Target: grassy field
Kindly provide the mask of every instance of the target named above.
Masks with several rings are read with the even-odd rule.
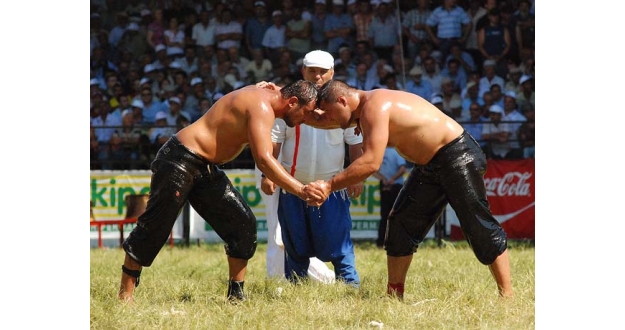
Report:
[[[509,249],[515,298],[501,299],[487,267],[479,263],[465,242],[446,242],[441,248],[431,241],[423,243],[415,255],[409,271],[404,301],[400,301],[385,296],[386,282],[386,257],[384,251],[367,242],[356,242],[356,260],[362,283],[360,289],[356,290],[342,284],[325,285],[315,282],[293,285],[284,280],[266,279],[265,258],[266,244],[260,243],[256,253],[249,263],[245,287],[248,300],[238,305],[231,305],[226,301],[227,265],[222,244],[205,244],[186,247],[163,248],[151,267],[144,268],[140,285],[135,292],[136,305],[127,305],[116,300],[124,254],[121,249],[90,249],[90,329],[376,329],[535,329],[535,250],[533,244],[510,242]]]

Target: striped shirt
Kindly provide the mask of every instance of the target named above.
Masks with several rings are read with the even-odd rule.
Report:
[[[453,38],[461,38],[463,34],[462,25],[466,25],[472,22],[470,16],[461,7],[457,6],[448,11],[442,6],[438,6],[427,19],[426,24],[432,27],[437,27],[437,37],[442,39]]]
[[[360,40],[368,41],[367,30],[373,19],[373,15],[374,14],[370,13],[366,15],[361,13],[356,13],[353,18],[354,24],[356,28],[356,41],[362,41]]]
[[[421,40],[424,40],[429,37],[427,33],[424,28],[423,30],[419,30],[414,28],[416,24],[426,24],[427,19],[432,12],[429,10],[421,11],[417,8],[411,10],[406,13],[403,20],[402,25],[410,30],[410,33],[416,36]]]

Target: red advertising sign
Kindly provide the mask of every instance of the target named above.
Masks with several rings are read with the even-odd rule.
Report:
[[[535,239],[535,159],[524,159],[522,160],[489,160],[485,180],[487,196],[493,214],[503,227],[509,239]],[[448,220],[450,224],[450,240],[464,239],[460,226],[456,219],[449,219],[450,215],[448,211]],[[455,213],[450,216],[455,217]]]

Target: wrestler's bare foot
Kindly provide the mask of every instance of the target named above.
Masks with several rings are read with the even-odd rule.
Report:
[[[501,290],[500,289],[499,294],[502,299],[513,298],[514,298],[514,295],[512,291],[507,291]]]
[[[129,294],[122,292],[120,292],[118,296],[118,297],[120,301],[129,305],[133,305],[135,304],[134,297],[131,295],[133,294]]]
[[[126,256],[122,268],[122,272],[121,281],[118,293],[118,297],[121,301],[132,304],[134,303],[133,293],[135,289],[139,284],[139,279],[142,267],[136,262],[127,255]]]
[[[500,297],[507,298],[513,298],[513,291],[511,281],[511,275],[509,259],[508,250],[506,249],[502,254],[497,257],[493,263],[488,266],[494,279],[495,279]]]

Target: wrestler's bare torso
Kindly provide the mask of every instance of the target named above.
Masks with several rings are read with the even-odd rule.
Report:
[[[358,121],[363,135],[365,148],[373,143],[377,144],[376,150],[382,153],[386,145],[394,147],[406,160],[423,165],[428,163],[440,148],[458,137],[463,131],[462,126],[427,101],[411,93],[382,89],[370,91],[358,91],[356,95],[351,95],[356,99],[353,108],[352,116],[348,122],[348,126],[354,126]]]
[[[382,124],[376,112],[388,112],[388,145],[394,147],[406,159],[417,164],[423,165],[428,163],[440,148],[457,138],[464,131],[463,127],[426,100],[410,93],[401,93],[396,91],[380,89],[364,93],[365,103],[361,110],[361,118],[360,123],[364,133],[368,130],[364,127]]]
[[[259,130],[265,129],[266,137],[270,136],[272,127],[276,117],[270,101],[280,98],[280,92],[267,89],[261,89],[254,86],[250,86],[245,88],[231,92],[221,98],[198,120],[177,133],[178,139],[188,148],[196,152],[210,162],[216,164],[226,163],[237,157],[250,142],[250,122],[254,122]],[[270,142],[267,147],[271,148]]]

